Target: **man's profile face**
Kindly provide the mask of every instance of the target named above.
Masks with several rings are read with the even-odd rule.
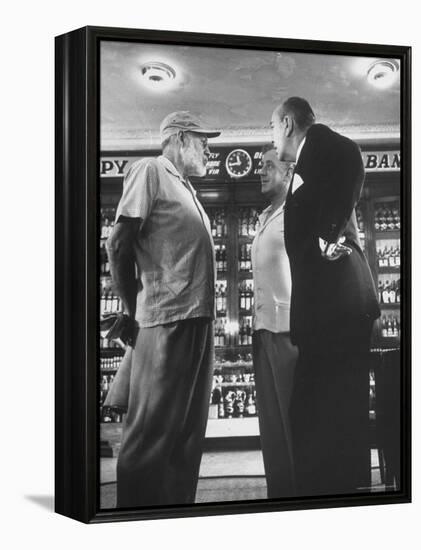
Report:
[[[290,180],[289,175],[291,171],[291,163],[281,161],[277,158],[277,154],[275,150],[271,150],[264,153],[262,160],[262,166],[260,174],[261,182],[261,191],[267,198],[271,199],[282,194],[286,193]]]
[[[274,112],[272,116],[270,124],[272,131],[272,141],[279,159],[284,160],[285,155],[286,143],[285,126],[282,121],[283,117],[278,108]]]
[[[207,136],[203,134],[191,132],[186,132],[184,135],[185,139],[180,151],[180,156],[185,168],[185,172],[187,176],[191,176],[202,177],[206,175],[206,167],[210,154]]]

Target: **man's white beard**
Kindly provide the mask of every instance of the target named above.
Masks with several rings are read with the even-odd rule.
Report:
[[[180,155],[184,166],[188,168],[188,173],[193,176],[202,177],[206,175],[206,168],[198,157],[198,153],[191,144],[185,149],[180,151]]]

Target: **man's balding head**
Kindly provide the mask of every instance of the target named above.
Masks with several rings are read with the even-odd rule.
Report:
[[[298,97],[290,97],[277,107],[272,114],[271,125],[273,132],[273,143],[281,160],[295,161],[298,147],[309,129],[315,122],[315,115],[310,105],[305,99]]]
[[[315,115],[308,101],[299,97],[290,97],[274,110],[275,112],[280,119],[287,115],[292,116],[299,131],[307,131],[309,127],[315,123]]]

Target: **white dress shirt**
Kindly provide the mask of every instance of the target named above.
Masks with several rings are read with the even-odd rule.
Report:
[[[264,329],[274,332],[289,332],[290,328],[289,318],[290,314],[291,280],[289,260],[286,252],[284,238],[284,203],[273,214],[271,205],[265,209],[259,217],[259,222],[251,250],[254,284],[254,307],[253,324],[254,330]]]

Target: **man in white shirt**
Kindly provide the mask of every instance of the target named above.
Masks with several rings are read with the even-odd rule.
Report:
[[[290,327],[289,319],[290,314],[291,279],[289,262],[285,247],[284,236],[284,208],[288,187],[291,181],[294,165],[289,162],[282,162],[277,158],[276,151],[272,149],[264,153],[261,174],[262,194],[270,201],[270,205],[260,215],[257,231],[252,247],[252,261],[255,293],[254,307],[253,359],[255,374],[257,398],[259,409],[259,421],[261,441],[267,484],[268,498],[288,497],[295,495],[294,468],[290,430],[289,409],[295,364],[297,359],[297,349],[291,342],[289,333]]]

